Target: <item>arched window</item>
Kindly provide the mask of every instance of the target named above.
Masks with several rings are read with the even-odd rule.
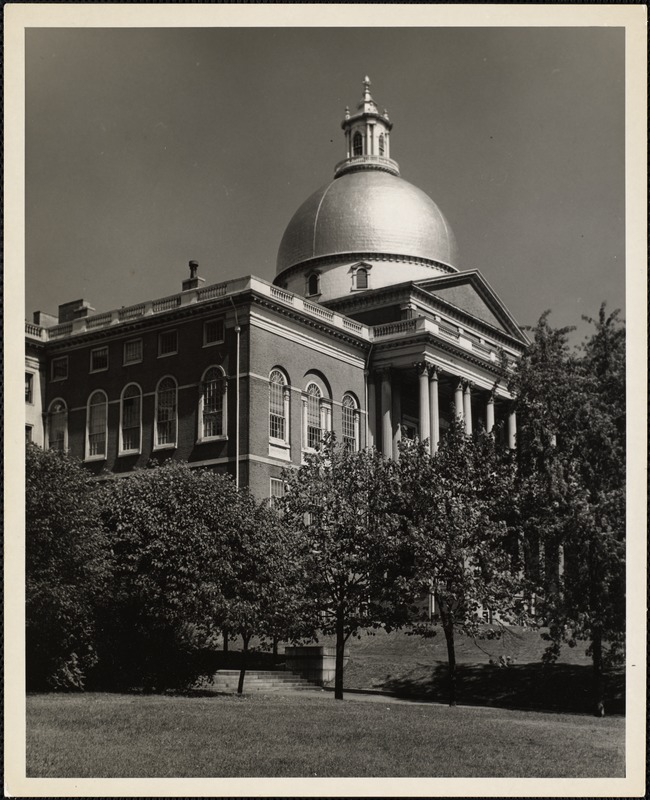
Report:
[[[47,417],[47,445],[48,449],[63,452],[67,449],[67,408],[65,402],[60,399],[55,399],[49,406]]]
[[[380,134],[378,143],[379,155],[384,157],[385,153],[385,139],[383,134]]]
[[[156,409],[155,414],[156,420],[154,436],[154,449],[175,447],[177,432],[177,385],[175,379],[171,377],[165,377],[159,381],[156,392]]]
[[[319,293],[319,276],[317,273],[313,273],[308,276],[307,281],[307,289],[306,293],[308,296],[315,295]]]
[[[308,385],[303,398],[303,449],[314,450],[319,446],[325,433],[331,431],[331,401],[323,396],[323,392],[317,384],[312,382]]]
[[[107,408],[108,404],[106,395],[102,390],[97,390],[91,394],[88,401],[87,416],[87,437],[86,460],[105,459],[107,452]]]
[[[362,267],[356,270],[356,289],[368,289],[368,270]]]
[[[142,393],[140,387],[136,384],[129,384],[124,388],[121,398],[119,455],[138,454],[141,450],[141,423]]]
[[[342,428],[343,442],[345,446],[355,451],[359,450],[359,416],[357,404],[354,398],[347,393],[343,398],[342,405]]]
[[[307,448],[315,449],[321,441],[323,432],[322,428],[321,413],[320,405],[322,396],[320,388],[315,384],[311,383],[308,387],[307,392]]]
[[[225,397],[227,386],[223,370],[219,367],[210,367],[203,375],[201,387],[199,417],[200,423],[199,440],[201,441],[224,436],[226,431],[226,406]]]
[[[353,156],[361,156],[363,153],[363,138],[360,132],[358,130],[353,137]]]
[[[289,440],[289,389],[286,377],[279,369],[273,369],[269,376],[269,437],[277,443],[288,444]]]

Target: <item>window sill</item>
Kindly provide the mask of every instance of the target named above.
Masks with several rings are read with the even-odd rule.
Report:
[[[220,345],[224,344],[224,339],[212,342],[204,342],[202,346],[204,348],[211,347],[216,345]]]
[[[108,371],[108,367],[104,367],[106,368],[96,369],[92,370],[94,369],[89,370],[89,374],[94,374]]]
[[[199,438],[196,441],[196,445],[199,445],[212,442],[221,441],[227,441],[229,435],[223,434],[221,435]]]
[[[139,364],[141,364],[143,360],[144,359],[140,359],[136,361],[127,361],[123,362],[123,366],[129,366]]]
[[[282,440],[271,437],[269,437],[269,443],[271,446],[288,450],[290,449],[290,444],[287,440]]]
[[[176,449],[177,446],[176,443],[171,443],[169,444],[162,444],[156,445],[155,444],[151,451],[171,450]]]
[[[174,352],[158,354],[157,358],[164,358],[177,355],[179,351],[174,351]]]
[[[141,455],[142,452],[141,449],[134,449],[132,450],[123,450],[118,452],[118,457],[125,457],[137,455]]]
[[[101,461],[105,461],[107,457],[106,457],[105,453],[101,455],[87,456],[84,459],[84,463]]]

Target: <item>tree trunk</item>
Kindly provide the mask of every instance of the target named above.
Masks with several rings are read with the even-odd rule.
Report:
[[[274,635],[272,642],[272,661],[274,668],[277,664],[278,656],[278,637]]]
[[[448,608],[446,603],[440,604],[441,614],[441,619],[446,640],[448,659],[448,677],[449,705],[456,706],[456,666],[454,636],[454,620],[453,613]]]
[[[595,626],[592,631],[592,651],[593,673],[593,690],[594,712],[597,717],[605,716],[604,697],[603,658],[602,651],[602,633],[600,627]]]
[[[228,653],[228,649],[229,639],[228,629],[224,628],[222,631],[223,639],[223,651],[224,653]]]
[[[248,647],[250,639],[250,634],[242,634],[243,645],[242,660],[239,678],[237,693],[239,695],[243,694],[243,689],[248,657]]]
[[[336,614],[336,645],[335,668],[335,699],[343,700],[343,677],[344,661],[345,641],[344,618],[344,612],[343,608],[338,608]]]

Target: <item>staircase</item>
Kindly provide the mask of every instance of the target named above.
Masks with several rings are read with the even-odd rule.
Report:
[[[320,687],[300,676],[286,671],[274,671],[246,670],[243,690],[244,694],[255,693],[276,693],[311,690],[316,691],[322,691]],[[206,683],[205,688],[216,693],[237,693],[240,671],[233,669],[223,669],[216,672],[211,683]]]

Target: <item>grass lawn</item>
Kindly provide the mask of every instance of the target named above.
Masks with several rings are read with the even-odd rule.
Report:
[[[624,777],[624,720],[482,708],[375,702],[335,701],[331,695],[224,696],[202,697],[102,694],[59,695],[30,695],[27,699],[27,777],[313,777],[364,776],[395,777]]]

